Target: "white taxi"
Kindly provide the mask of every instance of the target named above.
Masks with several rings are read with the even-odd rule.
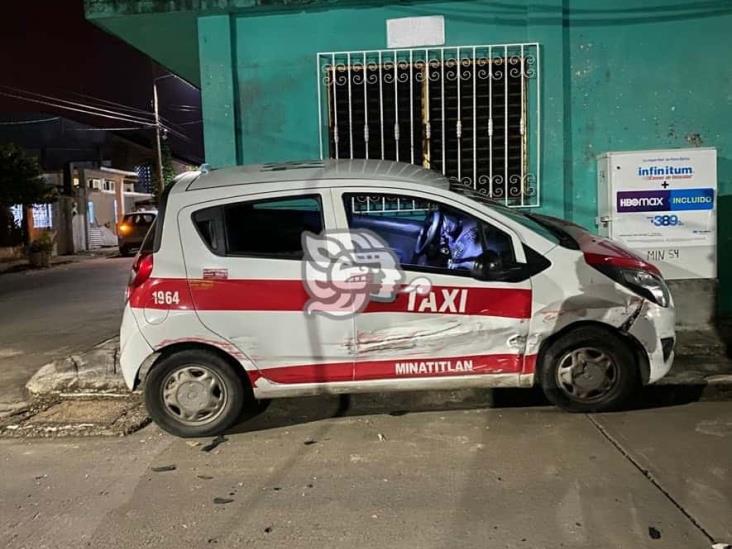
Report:
[[[412,165],[384,161],[348,160],[246,166],[183,174],[165,191],[156,220],[134,262],[121,329],[121,370],[130,389],[143,385],[146,405],[152,418],[164,429],[179,436],[201,436],[222,432],[236,422],[247,403],[257,399],[321,394],[483,387],[541,387],[550,401],[568,411],[602,411],[620,408],[642,384],[652,383],[667,373],[673,361],[674,313],[671,295],[657,268],[613,241],[602,239],[571,223],[509,209],[469,191],[455,192],[441,175]]]

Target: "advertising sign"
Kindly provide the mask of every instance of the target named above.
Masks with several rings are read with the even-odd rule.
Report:
[[[609,236],[636,250],[647,259],[657,264],[668,278],[710,278],[716,276],[716,197],[717,191],[716,150],[708,148],[655,151],[640,151],[606,154],[600,158],[600,193],[608,193],[597,202],[611,211],[600,212],[600,218],[608,220]]]

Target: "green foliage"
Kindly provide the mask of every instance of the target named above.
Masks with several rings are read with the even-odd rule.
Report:
[[[37,252],[44,252],[51,253],[53,249],[55,239],[53,235],[48,231],[44,231],[40,236],[32,241],[28,250],[32,253]]]
[[[176,175],[173,164],[171,151],[166,141],[162,141],[161,148],[162,167],[163,175],[163,186],[159,185],[159,179],[156,160],[152,162],[152,179],[157,200],[161,199],[159,195],[162,189],[163,189],[172,182]]]
[[[7,207],[18,204],[28,205],[55,201],[55,190],[47,186],[41,177],[41,170],[36,159],[26,153],[23,149],[12,143],[0,144],[0,206]]]

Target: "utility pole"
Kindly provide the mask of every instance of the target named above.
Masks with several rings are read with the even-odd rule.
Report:
[[[161,143],[161,129],[158,105],[157,78],[153,80],[153,102],[155,123],[156,139],[156,159],[158,179],[158,187],[157,191],[158,198],[161,196],[164,189],[165,183],[163,177],[163,167]]]

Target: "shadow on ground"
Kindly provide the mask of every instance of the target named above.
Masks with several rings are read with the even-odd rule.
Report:
[[[258,403],[254,409],[247,411],[242,421],[230,430],[230,434],[250,432],[309,423],[336,417],[353,417],[384,414],[399,416],[415,413],[493,408],[498,409],[541,407],[552,407],[539,388],[527,389],[516,389],[502,388],[468,391],[404,392],[369,394],[339,395],[278,399]],[[634,410],[683,405],[700,400],[705,390],[705,385],[688,385],[684,386],[651,386],[645,388],[628,408]],[[553,408],[549,408],[550,412],[565,413]]]

